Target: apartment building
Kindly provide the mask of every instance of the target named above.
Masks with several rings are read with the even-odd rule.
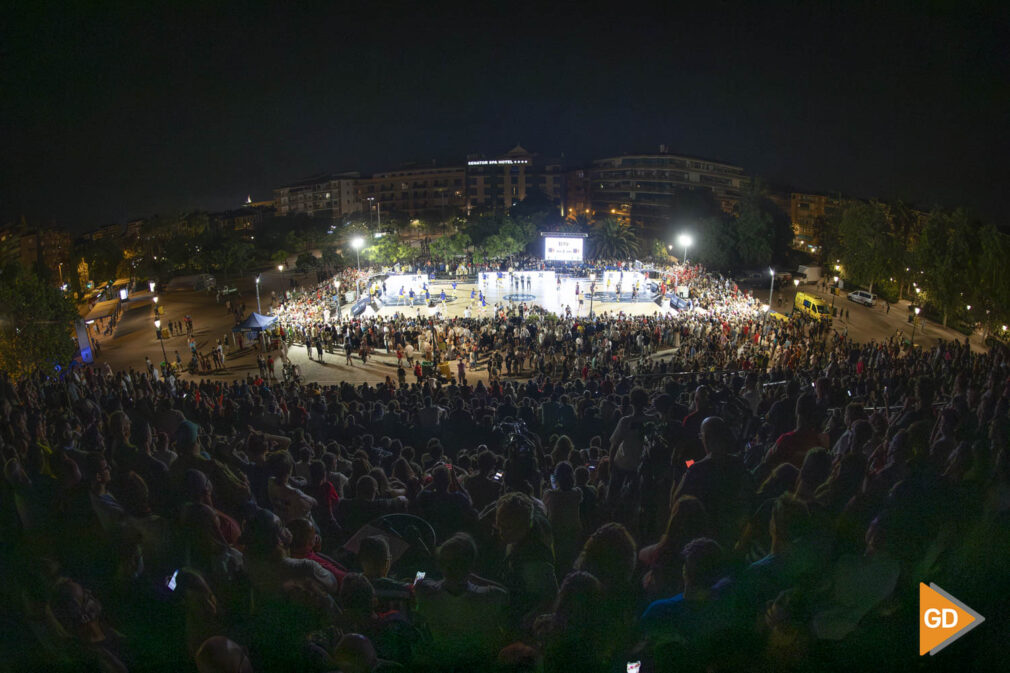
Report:
[[[274,190],[274,205],[279,215],[306,214],[315,217],[339,219],[362,208],[356,194],[356,182],[361,174],[357,172],[344,172],[340,173],[316,175]]]
[[[69,264],[72,251],[72,240],[69,232],[53,228],[24,228],[23,223],[21,227],[6,229],[0,237],[3,245],[3,254],[7,262],[17,261],[26,269],[42,268],[51,271],[53,282],[66,282],[70,271]]]
[[[592,213],[591,187],[590,172],[583,168],[566,171],[564,178],[564,196],[562,210],[562,216],[573,219],[580,215],[588,217]]]
[[[612,214],[630,223],[653,229],[661,228],[667,225],[672,211],[681,203],[694,197],[711,198],[718,207],[727,212],[732,212],[748,179],[741,167],[711,160],[670,154],[665,146],[661,146],[658,154],[628,154],[591,161],[589,169],[591,210],[597,214]]]
[[[821,194],[791,192],[789,199],[789,214],[795,235],[794,246],[802,248],[809,245],[818,245],[816,237],[816,224],[818,219],[830,216],[843,207],[845,201],[839,196],[833,196]]]
[[[370,217],[377,218],[380,212],[403,214],[411,218],[434,217],[448,217],[466,207],[465,183],[466,177],[465,166],[441,166],[433,164],[429,166],[405,166],[395,170],[380,172],[357,179],[355,187],[355,195],[360,207],[366,209]]]

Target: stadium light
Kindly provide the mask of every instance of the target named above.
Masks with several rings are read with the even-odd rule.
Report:
[[[684,248],[684,263],[686,266],[687,262],[688,249],[693,243],[693,237],[689,234],[683,233],[678,236],[677,245]]]

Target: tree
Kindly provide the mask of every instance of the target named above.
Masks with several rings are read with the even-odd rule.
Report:
[[[117,245],[112,239],[104,238],[99,240],[82,239],[77,242],[75,248],[75,258],[84,259],[88,266],[91,279],[97,284],[114,279],[118,267],[124,256],[122,247]]]
[[[980,267],[991,270],[992,261],[987,260],[982,251],[978,224],[972,220],[963,209],[951,212],[937,209],[931,213],[918,240],[915,251],[916,262],[922,272],[919,276],[928,300],[941,311],[945,327],[951,314],[959,312],[980,292],[988,292],[992,290],[979,274]]]
[[[321,265],[320,259],[310,252],[304,252],[297,257],[295,264],[296,270],[300,273],[306,273],[318,269]]]
[[[757,203],[748,199],[744,199],[740,202],[736,219],[737,235],[737,251],[739,262],[745,266],[766,266],[771,262],[772,252],[772,242],[771,217],[760,209]]]
[[[58,289],[45,283],[36,275],[16,265],[9,265],[0,274],[0,365],[0,369],[17,379],[38,371],[50,373],[55,365],[66,366],[74,355],[75,349],[70,330],[79,315],[69,297]]]
[[[734,219],[725,214],[719,214],[701,220],[699,224],[700,236],[695,240],[696,245],[692,258],[701,262],[711,269],[727,270],[739,265],[736,253],[738,228]]]
[[[768,191],[762,180],[754,179],[747,186],[736,208],[737,244],[738,262],[746,266],[766,266],[773,262],[782,261],[791,247],[794,233],[788,215],[769,198]]]
[[[622,259],[629,259],[637,255],[638,243],[635,235],[629,226],[622,224],[612,217],[608,217],[596,222],[590,237],[594,257],[599,258]]]
[[[471,243],[469,236],[464,233],[458,233],[451,236],[444,236],[432,242],[430,249],[430,253],[433,258],[445,262],[464,256]]]
[[[389,266],[410,260],[414,256],[414,251],[411,247],[400,242],[396,236],[390,235],[382,237],[375,242],[375,244],[362,250],[362,255],[382,266]]]
[[[330,269],[335,269],[344,268],[346,264],[337,247],[333,246],[327,246],[322,248],[321,255],[321,261],[323,266]]]
[[[889,219],[885,207],[879,203],[854,202],[844,209],[839,225],[840,253],[846,276],[857,283],[868,285],[871,293],[875,282],[894,274],[898,248],[892,233]]]
[[[651,247],[651,256],[656,259],[663,262],[669,262],[672,257],[666,243],[659,239],[653,239]]]
[[[979,233],[980,257],[978,261],[978,291],[975,301],[979,308],[980,321],[985,323],[988,329],[997,324],[1006,324],[1010,318],[1010,270],[1007,266],[1007,260],[1010,255],[1010,237],[999,231],[993,224],[986,224]]]

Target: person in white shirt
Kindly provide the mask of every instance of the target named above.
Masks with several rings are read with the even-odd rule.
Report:
[[[635,388],[630,393],[632,413],[623,417],[619,420],[610,440],[610,459],[612,467],[611,480],[608,491],[608,499],[612,502],[617,502],[624,483],[633,476],[641,461],[646,433],[645,424],[656,419],[656,417],[647,413],[648,395],[643,388]]]

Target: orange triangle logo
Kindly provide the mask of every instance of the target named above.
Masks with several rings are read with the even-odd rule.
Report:
[[[920,656],[928,653],[932,656],[983,622],[984,617],[934,584],[927,585],[920,582],[919,589],[920,606],[919,611],[919,644]]]

